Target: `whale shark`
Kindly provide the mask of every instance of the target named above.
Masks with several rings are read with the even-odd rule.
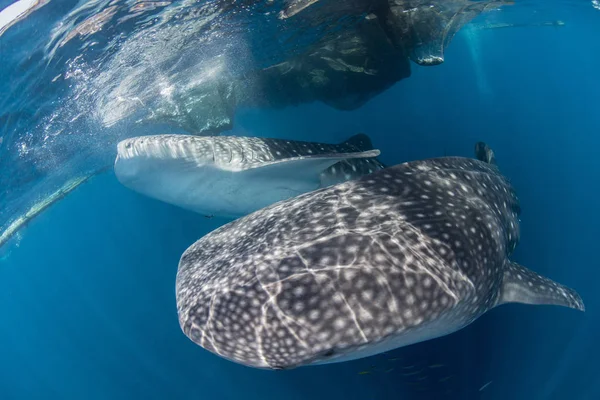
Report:
[[[209,216],[236,218],[288,198],[323,187],[346,181],[385,168],[376,158],[381,153],[374,149],[368,135],[358,134],[340,144],[330,144],[265,138],[229,136],[206,137],[183,135],[162,135],[137,137],[124,140],[119,143],[114,168],[117,179],[125,186],[144,195],[193,211]]]
[[[585,306],[577,292],[510,260],[520,237],[519,217],[521,212],[518,198],[508,179],[499,172],[494,154],[486,144],[478,143],[475,148],[476,158],[445,157],[414,161],[383,169],[357,179],[307,193],[276,203],[223,226],[201,238],[184,252],[179,263],[176,282],[177,307],[180,326],[187,337],[205,349],[227,359],[247,366],[266,369],[284,369],[358,359],[450,334],[467,326],[489,310],[506,303],[543,304],[563,306],[583,311]]]
[[[20,243],[22,230],[37,217],[53,205],[57,203],[76,189],[96,176],[106,172],[111,167],[103,167],[88,173],[81,173],[77,176],[69,180],[53,192],[39,199],[30,207],[21,213],[14,213],[17,215],[5,225],[0,225],[0,249],[4,246],[10,245],[11,240],[16,240],[12,243],[16,245]]]

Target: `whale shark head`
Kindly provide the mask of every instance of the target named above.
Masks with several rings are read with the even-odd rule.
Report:
[[[119,142],[117,146],[117,156],[114,167],[117,176],[120,182],[126,185],[134,185],[136,181],[151,181],[154,174],[166,168],[201,168],[213,164],[213,154],[210,141],[204,138],[196,140],[192,136],[176,135],[157,135],[131,138]]]
[[[202,183],[210,179],[211,168],[215,167],[213,147],[208,138],[179,135],[158,135],[152,136],[138,137],[124,140],[118,143],[114,169],[117,179],[125,186],[138,192],[168,203],[178,205],[184,208],[202,212],[202,209],[195,210],[194,199],[190,197],[190,193],[196,193],[199,188],[207,189]]]
[[[513,262],[508,258],[518,241],[519,206],[515,191],[494,165],[475,159],[445,157],[407,163],[384,169],[358,179],[304,194],[275,204],[232,222],[206,235],[185,251],[180,260],[176,286],[179,320],[184,333],[193,341],[208,350],[233,361],[252,367],[282,369],[356,359],[449,334],[467,325],[492,308],[508,302],[561,305],[583,310],[583,303],[577,293]]]

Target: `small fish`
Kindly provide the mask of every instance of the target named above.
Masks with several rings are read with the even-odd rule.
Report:
[[[401,358],[391,358],[387,360],[393,362],[401,360]]]
[[[438,383],[439,382],[441,382],[439,383],[447,381],[453,377],[455,375],[450,375],[448,376],[447,376],[443,378],[439,379]]]
[[[420,373],[424,371],[423,370],[419,370],[417,371],[408,373],[404,373],[401,375],[408,376],[412,376],[420,374]]]
[[[493,381],[490,381],[486,383],[479,389],[480,392],[487,388],[492,382]]]
[[[432,369],[440,368],[446,366],[443,364],[434,364],[427,366]]]
[[[214,218],[214,215],[204,215],[205,218],[210,219]]]
[[[386,373],[392,372],[394,369],[394,368],[390,368],[384,371]]]
[[[364,375],[369,374],[372,372],[367,370],[366,371],[362,371],[358,373],[360,375]]]
[[[412,369],[416,366],[414,365],[410,365],[408,366],[404,366],[401,368],[406,369]]]

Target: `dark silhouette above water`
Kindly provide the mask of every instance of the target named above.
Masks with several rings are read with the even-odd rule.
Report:
[[[454,36],[464,25],[483,12],[511,3],[506,1],[428,0],[356,0],[341,2],[307,0],[291,2],[281,14],[290,25],[307,26],[317,25],[326,18],[352,21],[332,29],[297,55],[265,68],[255,70],[236,78],[225,77],[221,80],[214,80],[176,96],[182,107],[165,109],[154,114],[153,119],[167,120],[194,134],[216,134],[232,128],[235,111],[238,106],[278,108],[318,101],[340,110],[354,110],[411,74],[410,61],[426,66],[434,66],[443,63],[445,50]]]

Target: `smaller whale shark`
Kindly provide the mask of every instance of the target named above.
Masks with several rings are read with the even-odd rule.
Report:
[[[283,369],[358,359],[449,334],[463,328],[491,309],[506,303],[549,304],[584,310],[582,299],[576,292],[510,260],[520,237],[519,217],[521,210],[517,196],[509,181],[499,172],[494,154],[484,143],[478,143],[475,148],[476,158],[446,157],[409,162],[380,170],[363,177],[301,195],[272,205],[223,226],[203,237],[185,251],[180,260],[176,283],[177,309],[182,330],[193,342],[218,355],[241,364],[258,368]]]
[[[375,158],[380,152],[374,149],[368,136],[359,133],[339,145],[265,138],[228,136],[206,137],[183,135],[162,135],[137,137],[124,140],[118,144],[118,153],[114,167],[117,178],[126,187],[153,198],[205,215],[235,218],[252,212],[279,201],[313,190],[350,180],[386,167]]]
[[[107,171],[111,167],[104,167],[90,173],[81,175],[69,180],[57,190],[42,198],[31,206],[30,208],[21,213],[16,214],[17,216],[13,219],[4,227],[0,226],[0,241],[0,248],[6,245],[17,235],[17,243],[20,242],[20,231],[32,221],[50,207],[64,198],[76,189],[94,177]]]

